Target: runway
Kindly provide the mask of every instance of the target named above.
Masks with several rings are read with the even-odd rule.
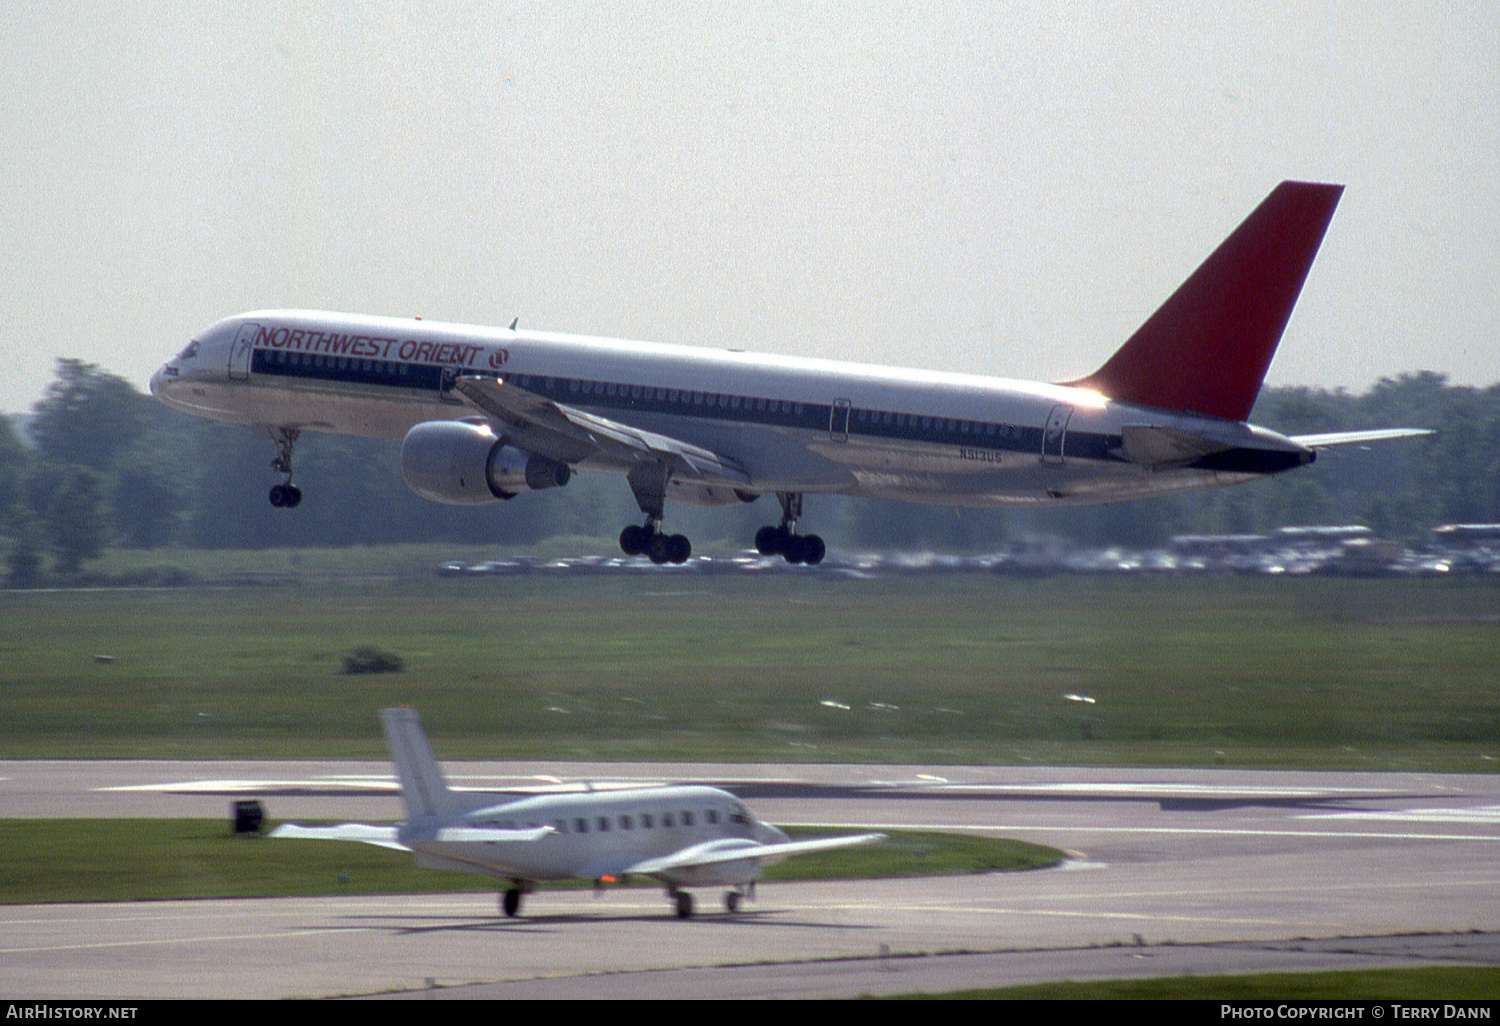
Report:
[[[0,912],[0,990],[16,998],[290,997],[415,992],[423,996],[682,997],[790,997],[922,992],[1060,978],[1361,965],[1496,964],[1500,879],[1500,776],[1480,775],[1279,773],[914,766],[622,766],[447,764],[453,783],[487,789],[541,774],[564,781],[693,780],[725,784],[770,822],[961,830],[1040,841],[1072,852],[1067,868],[1041,872],[910,880],[764,885],[747,914],[676,921],[659,891],[538,892],[520,920],[497,919],[493,897],[476,894],[4,907]],[[229,799],[261,790],[268,817],[397,818],[386,763],[128,763],[0,762],[0,798],[8,816],[227,816]]]

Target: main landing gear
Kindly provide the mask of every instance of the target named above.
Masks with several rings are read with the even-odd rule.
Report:
[[[689,891],[675,887],[670,887],[667,893],[677,917],[681,919],[689,919],[695,914],[695,900]],[[725,892],[724,903],[726,912],[731,915],[737,914],[743,899],[747,897],[754,899],[753,884],[748,887],[739,887]]]
[[[802,493],[783,492],[776,494],[783,507],[783,517],[778,527],[765,526],[756,533],[756,549],[763,555],[782,555],[790,564],[818,565],[823,559],[827,550],[823,540],[817,535],[796,535],[795,530],[796,522],[800,518],[802,505]]]
[[[643,463],[633,467],[627,477],[640,509],[647,517],[644,526],[629,525],[622,531],[619,540],[622,551],[629,556],[645,555],[655,564],[684,564],[691,555],[691,544],[684,535],[665,535],[661,529],[666,488],[671,472],[665,463]]]
[[[664,534],[661,528],[665,477],[665,470],[649,465],[641,465],[631,472],[629,479],[639,506],[647,517],[645,525],[628,525],[621,533],[619,540],[622,551],[629,556],[646,555],[655,564],[683,564],[691,556],[691,544],[685,536]],[[818,565],[825,558],[826,545],[819,535],[798,535],[794,530],[802,510],[802,493],[784,492],[776,494],[784,511],[779,527],[765,526],[756,533],[756,549],[763,555],[781,555],[790,564]]]
[[[659,520],[650,520],[643,526],[632,525],[625,527],[620,536],[620,545],[623,552],[630,556],[645,555],[654,563],[660,565],[670,563],[679,565],[685,563],[691,555],[691,543],[684,535],[667,535],[662,532]]]
[[[523,893],[523,886],[518,882],[513,882],[511,886],[502,893],[500,897],[501,909],[506,917],[511,918],[517,917],[520,910]]]
[[[302,496],[300,489],[292,483],[292,454],[294,445],[300,433],[300,428],[284,426],[271,429],[271,438],[277,450],[277,456],[271,461],[270,468],[286,476],[283,483],[273,486],[269,493],[269,500],[272,506],[278,508],[294,508],[300,503]]]

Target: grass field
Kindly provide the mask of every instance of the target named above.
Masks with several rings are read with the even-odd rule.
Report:
[[[267,758],[385,757],[375,712],[390,703],[416,706],[444,759],[493,758],[1120,764],[1491,771],[1500,757],[1500,588],[1480,578],[1442,581],[1127,577],[1019,581],[986,575],[837,580],[814,576],[440,579],[424,576],[361,578],[353,573],[299,586],[0,593],[0,757]],[[344,655],[364,644],[401,657],[402,673],[343,674]],[[267,554],[263,566],[285,567],[286,554]]]
[[[497,892],[497,880],[479,875],[417,868],[410,854],[357,843],[304,840],[273,840],[258,834],[234,835],[223,820],[183,819],[0,819],[0,904],[259,897],[298,895],[425,893],[465,891]],[[768,867],[765,881],[880,878],[1017,871],[1054,866],[1064,853],[1026,842],[917,831],[891,831],[886,842],[793,859]],[[825,836],[842,831],[792,827],[787,832],[794,837]],[[643,877],[637,885],[661,886]]]

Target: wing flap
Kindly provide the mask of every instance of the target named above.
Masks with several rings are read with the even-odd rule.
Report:
[[[513,444],[551,459],[571,463],[586,459],[603,460],[625,470],[645,462],[665,462],[677,478],[733,487],[747,483],[749,474],[732,459],[688,442],[624,424],[557,403],[493,377],[468,375],[458,378],[453,389],[476,408],[503,425],[504,433]]]

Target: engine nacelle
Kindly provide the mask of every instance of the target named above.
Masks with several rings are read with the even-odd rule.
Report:
[[[402,474],[410,489],[425,498],[450,504],[481,504],[514,497],[518,492],[566,485],[572,473],[567,465],[504,443],[487,425],[455,421],[434,421],[416,425],[405,435],[402,451]]]

